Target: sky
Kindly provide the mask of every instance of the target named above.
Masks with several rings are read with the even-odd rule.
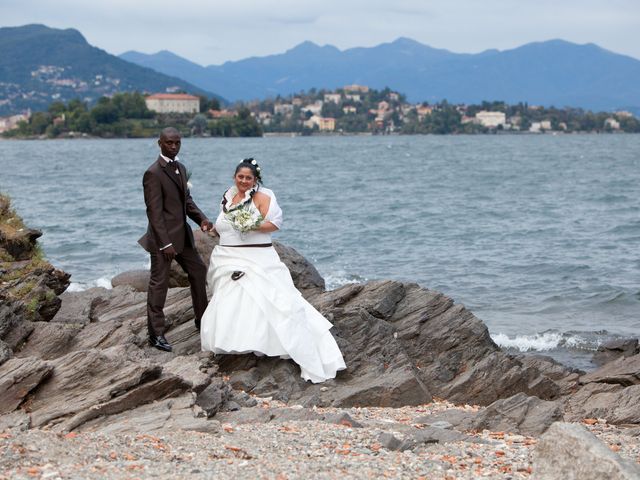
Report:
[[[506,50],[531,42],[558,38],[581,44],[594,43],[606,49],[640,59],[640,0],[314,0],[153,0],[0,0],[0,27],[39,23],[56,28],[76,28],[93,45],[117,55],[129,50],[151,53],[166,49],[202,65],[216,65],[249,57],[282,53],[304,41],[333,45],[342,50],[355,47],[367,47],[393,41],[399,37],[408,37],[430,46],[460,53],[475,53],[488,49]]]

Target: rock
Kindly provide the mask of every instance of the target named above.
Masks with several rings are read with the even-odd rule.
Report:
[[[104,303],[114,295],[110,290],[100,287],[95,287],[79,292],[64,292],[60,297],[61,303],[61,307],[51,321],[57,323],[80,324],[87,324],[95,320],[95,315],[94,311],[97,306]]]
[[[565,366],[548,356],[542,355],[528,355],[516,355],[515,358],[522,364],[523,368],[529,370],[533,369],[539,372],[543,378],[549,379],[553,381],[556,387],[560,387],[560,395],[567,395],[573,392],[577,387],[579,377],[586,372]]]
[[[545,432],[554,422],[563,421],[562,405],[560,401],[545,401],[535,397],[530,397],[523,393],[519,393],[509,398],[498,400],[479,412],[468,425],[469,429],[480,430],[505,431],[531,436],[538,436]]]
[[[131,270],[119,274],[112,278],[111,283],[112,287],[122,286],[120,285],[128,286],[139,292],[146,292],[148,288],[149,278],[150,275],[149,270]]]
[[[189,387],[179,377],[172,375],[162,375],[161,377],[142,384],[112,399],[91,406],[91,408],[80,411],[68,419],[65,419],[58,427],[59,430],[66,431],[71,431],[90,420],[101,416],[117,414],[152,402],[169,398],[182,394]]]
[[[74,339],[82,329],[82,325],[64,325],[47,322],[32,322],[33,330],[26,345],[16,353],[16,357],[27,357],[31,356],[38,357],[45,360],[57,358],[69,352],[72,348],[74,344]]]
[[[26,358],[16,358],[6,361],[0,368],[0,414],[12,412],[23,402],[25,398],[51,374],[53,367],[39,359],[31,357]]]
[[[429,424],[429,426],[436,428],[443,429],[451,429],[453,428],[453,424],[443,420],[439,421],[433,421],[435,422]]]
[[[640,353],[629,357],[621,357],[616,360],[609,362],[599,369],[595,371],[580,377],[580,383],[584,384],[591,383],[603,383],[618,384],[623,386],[627,386],[640,384]]]
[[[220,378],[216,378],[202,391],[197,396],[196,403],[206,414],[208,418],[215,416],[222,408],[225,403],[230,399],[231,393],[231,388],[225,381]]]
[[[16,261],[21,261],[30,259],[35,253],[36,240],[42,236],[42,232],[35,229],[25,228],[15,232],[11,235],[4,235],[0,229],[0,246]]]
[[[559,395],[560,389],[553,380],[541,374],[537,368],[525,366],[517,359],[503,353],[491,339],[485,325],[462,306],[454,305],[451,299],[439,293],[422,288],[417,285],[386,281],[368,283],[364,285],[351,285],[314,297],[314,305],[334,320],[337,335],[345,340],[346,364],[357,368],[361,355],[371,361],[382,357],[393,358],[387,351],[394,344],[411,366],[413,374],[421,385],[428,385],[430,393],[454,402],[486,404],[522,391],[531,395],[539,394],[542,398],[553,398]],[[389,328],[383,335],[360,337],[362,330],[372,328],[361,320],[367,313]],[[382,359],[383,366],[390,363]],[[355,311],[360,318],[354,319]]]
[[[12,350],[4,341],[0,340],[0,365],[1,365],[8,360],[13,356],[13,352]]]
[[[363,425],[355,420],[346,412],[325,415],[324,419],[326,422],[345,426],[351,428],[363,428]]]
[[[0,290],[0,339],[14,354],[4,349],[2,369],[35,358],[44,370],[40,379],[29,380],[30,370],[25,370],[20,381],[30,388],[15,394],[18,405],[28,395],[32,426],[59,429],[81,429],[90,424],[100,428],[118,428],[107,417],[124,426],[128,409],[151,413],[155,401],[163,419],[153,425],[170,425],[172,418],[191,423],[196,416],[255,416],[257,421],[283,421],[291,415],[321,421],[331,421],[306,408],[291,414],[262,408],[259,415],[243,411],[257,401],[247,393],[308,406],[368,406],[397,407],[429,403],[434,395],[458,403],[487,404],[522,393],[552,401],[579,388],[577,373],[545,360],[530,360],[505,354],[492,341],[484,324],[470,312],[444,295],[407,282],[381,281],[347,285],[331,292],[324,292],[324,282],[314,267],[292,249],[276,243],[275,248],[290,270],[296,286],[334,325],[333,334],[345,358],[347,370],[339,372],[336,378],[318,385],[301,380],[299,367],[291,360],[243,355],[214,355],[200,352],[200,339],[192,321],[194,317],[189,288],[170,288],[166,304],[167,338],[175,346],[172,353],[161,352],[148,346],[146,327],[146,293],[141,291],[140,271],[118,277],[112,290],[98,289],[60,294],[68,282],[68,276],[55,276],[47,265],[29,269],[25,275],[36,298],[29,308],[22,300],[6,301],[9,290]],[[509,401],[484,422],[497,421],[496,417],[519,414],[517,426],[526,425],[534,408],[531,400]],[[621,386],[605,393],[623,402],[611,415],[616,418],[632,418],[627,406],[635,397],[634,389],[624,393]],[[194,232],[198,250],[208,265],[210,253],[218,240],[199,231]],[[23,282],[23,276],[15,274],[30,266],[30,260],[12,263],[13,282]],[[632,377],[629,364],[605,378]],[[194,398],[190,406],[177,407],[168,400],[181,397],[185,403],[188,395]],[[583,386],[580,392],[590,408],[599,404]],[[407,441],[415,445],[432,440],[411,437]],[[577,414],[578,406],[566,401],[572,415]],[[603,376],[591,379],[600,386]],[[354,419],[341,419],[353,426]],[[442,417],[435,421],[455,422]]]
[[[231,394],[231,398],[233,402],[237,403],[240,407],[244,408],[248,408],[256,406],[258,402],[254,397],[252,397],[245,392],[244,391],[232,390]]]
[[[348,368],[321,386],[309,384],[298,379],[299,369],[290,361],[246,355],[216,356],[221,372],[230,377],[231,386],[261,396],[270,396],[283,401],[297,401],[306,406],[399,406],[429,403],[432,394],[459,403],[489,404],[500,398],[506,398],[521,392],[547,399],[557,399],[563,391],[558,382],[576,374],[558,365],[550,365],[541,361],[537,364],[526,364],[500,350],[491,339],[485,326],[464,307],[454,305],[452,300],[441,294],[410,284],[388,281],[351,284],[330,292],[317,292],[310,298],[315,307],[335,324],[332,332],[342,351]],[[544,367],[554,379],[541,372]]]
[[[638,339],[618,339],[610,341],[598,347],[597,351],[592,358],[592,363],[601,366],[619,358],[620,357],[628,357],[640,353]]]
[[[3,301],[0,304],[0,339],[13,351],[22,345],[30,335],[34,328],[32,322],[25,319],[24,309],[21,302],[13,301]]]
[[[458,430],[462,430],[469,429],[478,412],[455,409],[450,409],[424,416],[419,417],[415,419],[415,423],[425,425],[431,426],[435,428],[450,428],[452,427]]]
[[[0,415],[0,433],[10,429],[15,429],[21,431],[27,431],[30,427],[30,418],[28,414],[22,410],[16,410],[14,412],[2,415]]]
[[[197,417],[193,410],[194,401],[191,393],[187,393],[177,397],[163,400],[142,406],[116,414],[99,417],[81,425],[77,430],[82,431],[98,431],[104,434],[122,434],[129,435],[133,432],[148,433],[156,432],[160,433],[179,430],[197,431],[207,433],[219,433],[221,429],[219,421]]]
[[[461,441],[476,441],[472,437],[454,430],[438,428],[432,426],[413,433],[413,439],[416,445],[425,444],[438,443],[442,444]]]
[[[231,412],[240,410],[241,406],[236,402],[232,400],[228,400],[230,401],[225,402],[223,406],[223,410]]]
[[[325,290],[325,282],[315,267],[305,258],[294,249],[278,242],[274,242],[274,247],[278,254],[282,262],[286,265],[290,272],[294,283],[299,290],[305,295],[315,292]]]
[[[640,424],[640,389],[640,385],[634,385],[627,388],[617,384],[591,383],[582,387],[579,391],[565,399],[565,419],[578,422],[586,418],[601,418],[612,424]]]
[[[203,361],[197,357],[191,356],[178,356],[163,365],[163,372],[171,374],[181,378],[184,382],[188,384],[191,391],[198,393],[204,390],[211,383],[212,374],[201,368]]]
[[[31,403],[33,427],[59,423],[90,410],[97,411],[109,402],[121,396],[130,401],[119,406],[120,411],[154,400],[158,400],[175,392],[177,386],[184,390],[189,387],[177,378],[166,389],[164,384],[151,391],[145,391],[141,398],[125,395],[149,382],[159,379],[162,372],[162,367],[145,359],[135,358],[135,352],[129,353],[126,346],[121,346],[103,350],[96,349],[71,352],[50,362],[54,369],[54,375],[34,393]],[[78,425],[77,420],[73,420],[74,425],[66,427],[72,429]]]
[[[148,288],[150,274],[149,270],[131,270],[120,273],[111,279],[111,284],[113,288],[123,286],[128,287],[138,292],[147,292]],[[189,284],[186,276],[177,263],[177,262],[172,263],[172,268],[169,279],[169,288],[187,287]]]
[[[533,454],[533,474],[531,478],[537,480],[599,480],[603,479],[612,480],[630,480],[640,478],[640,468],[636,465],[622,459],[583,427],[576,424],[554,423],[539,440]]]
[[[312,409],[303,408],[299,409],[281,408],[270,408],[265,404],[260,408],[246,408],[236,411],[220,411],[215,418],[224,423],[234,423],[238,424],[257,423],[267,423],[271,422],[278,423],[284,423],[294,421],[325,421],[325,416],[318,413]]]
[[[394,436],[393,434],[386,432],[382,432],[378,437],[377,442],[384,448],[391,451],[395,451],[400,450],[402,445],[402,441]],[[409,448],[408,444],[405,449]]]

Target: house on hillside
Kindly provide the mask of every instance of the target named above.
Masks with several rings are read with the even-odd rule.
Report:
[[[330,117],[322,117],[317,115],[313,115],[313,116],[304,122],[303,125],[308,128],[312,129],[317,126],[320,131],[335,131],[335,119]]]
[[[18,123],[23,121],[26,122],[28,121],[31,115],[30,111],[23,114],[19,114],[5,117],[0,117],[0,133],[11,130],[18,127]]]
[[[324,94],[324,102],[332,102],[338,105],[341,101],[341,97],[342,98],[340,93],[328,93]]]
[[[149,95],[145,100],[147,108],[158,113],[198,113],[200,110],[200,99],[195,96],[187,94],[168,94],[161,93]]]
[[[230,118],[236,116],[236,112],[225,109],[221,110],[215,110],[211,109],[207,112],[209,117],[213,119]]]
[[[369,91],[369,87],[355,84],[350,85],[346,86],[342,89],[346,92],[351,93],[368,93]]]
[[[291,103],[284,103],[280,104],[275,104],[274,107],[274,114],[278,115],[279,114],[284,116],[288,116],[292,114],[294,110],[294,105]]]
[[[313,115],[320,115],[321,111],[322,111],[323,103],[323,102],[319,100],[314,103],[305,106],[300,109],[304,112],[308,112],[312,114]]]

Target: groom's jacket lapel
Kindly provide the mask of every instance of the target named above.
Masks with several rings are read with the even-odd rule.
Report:
[[[159,155],[158,161],[165,175],[167,175],[172,181],[182,192],[184,195],[184,188],[182,185],[182,180],[177,178],[178,176],[171,172],[169,164],[161,157]],[[183,174],[181,173],[180,177]]]
[[[186,167],[180,163],[178,161],[177,165],[180,173],[179,177],[180,177],[181,186],[184,197],[186,198],[187,192],[188,190],[186,174]]]

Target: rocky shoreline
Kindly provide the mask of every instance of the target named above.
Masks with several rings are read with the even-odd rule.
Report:
[[[469,311],[441,293],[409,283],[382,281],[352,284],[328,292],[316,269],[294,250],[281,244],[276,247],[302,294],[334,324],[333,332],[349,367],[334,379],[318,386],[304,381],[292,361],[244,355],[230,356],[201,353],[185,277],[175,270],[167,303],[168,337],[174,346],[173,354],[153,350],[146,344],[146,272],[129,272],[114,278],[112,291],[101,288],[63,293],[70,277],[45,262],[37,252],[37,234],[4,226],[0,230],[0,426],[1,478],[118,478],[184,475],[206,478],[215,472],[217,476],[284,478],[362,478],[386,476],[392,478],[571,478],[584,470],[582,478],[640,478],[640,408],[640,356],[636,339],[604,349],[598,360],[602,366],[589,374],[565,367],[543,356],[507,355],[491,339],[485,325]],[[216,240],[199,232],[196,237],[200,254],[207,259]],[[544,447],[548,437],[573,445],[569,451]],[[607,477],[595,476],[591,460],[607,466]],[[561,477],[553,474],[564,462],[573,463]],[[7,202],[4,218],[15,218]]]

